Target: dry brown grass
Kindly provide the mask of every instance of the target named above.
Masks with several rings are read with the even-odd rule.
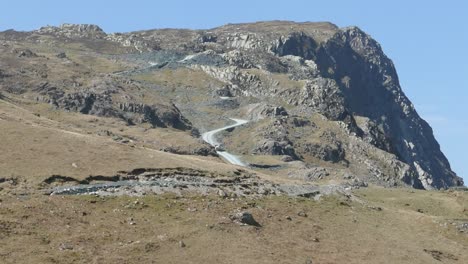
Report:
[[[408,199],[430,198],[433,202],[444,201],[453,206],[431,205],[447,212],[450,216],[467,217],[460,209],[467,198],[467,193],[411,192],[404,190],[368,189],[358,192],[367,203],[350,202],[338,197],[330,197],[318,202],[310,200],[281,197],[271,197],[253,201],[244,199],[231,200],[212,197],[187,196],[179,198],[169,195],[158,196],[102,198],[86,196],[32,196],[19,199],[4,196],[0,210],[0,260],[4,263],[255,263],[305,263],[309,259],[316,263],[462,263],[468,256],[468,237],[458,232],[452,226],[444,227],[434,221],[435,216],[430,213],[418,213],[411,207],[395,205]],[[238,210],[249,210],[263,227],[257,228],[234,224],[226,217]],[[442,261],[435,260],[426,250],[434,250],[443,253]],[[382,204],[381,198],[394,200],[393,205]],[[305,212],[309,217],[297,216],[299,211]],[[369,206],[381,206],[383,210],[376,210]],[[179,241],[184,241],[186,247],[179,247]],[[446,221],[447,217],[441,216],[438,220]],[[462,196],[464,200],[459,200],[456,195]]]
[[[195,89],[200,92],[204,92],[208,91],[212,87],[222,87],[223,83],[209,76],[201,70],[197,70],[186,68],[180,68],[176,69],[164,69],[147,73],[140,74],[135,76],[135,79],[145,81],[156,84],[175,89]]]
[[[215,171],[230,171],[236,167],[222,163],[219,159],[211,157],[187,156],[177,155],[154,150],[160,146],[166,146],[176,142],[184,142],[195,147],[199,143],[186,132],[160,129],[151,130],[143,135],[141,128],[127,128],[122,131],[117,127],[125,127],[116,120],[104,118],[101,125],[97,125],[101,119],[91,116],[58,112],[51,118],[44,116],[39,117],[25,109],[0,100],[0,126],[2,130],[0,137],[2,143],[0,154],[0,176],[7,178],[16,177],[27,180],[33,186],[53,174],[82,178],[92,175],[114,175],[117,171],[126,170],[142,167],[187,167],[200,169],[211,168]],[[133,144],[122,144],[114,141],[108,137],[98,136],[94,133],[104,127],[122,135],[138,138],[140,132],[140,137],[145,139],[151,143]],[[160,145],[152,140],[159,140]],[[98,120],[95,122],[88,122],[91,120]],[[73,162],[77,167],[72,166]]]

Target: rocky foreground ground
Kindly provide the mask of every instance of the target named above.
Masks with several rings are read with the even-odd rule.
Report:
[[[235,198],[217,194],[211,195],[179,195],[169,194],[134,197],[122,196],[2,195],[0,211],[0,258],[3,263],[337,263],[464,263],[468,250],[468,193],[458,191],[416,191],[401,189],[367,188],[353,191],[352,196],[338,195],[322,197],[319,201],[308,198],[271,195],[253,198]]]

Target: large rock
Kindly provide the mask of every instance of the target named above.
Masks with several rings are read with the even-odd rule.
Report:
[[[300,170],[299,170],[287,173],[290,178],[299,179],[306,181],[317,181],[325,178],[330,175],[330,172],[325,168],[320,167],[316,167],[312,168]]]
[[[312,156],[325,161],[329,161],[335,163],[344,160],[345,156],[345,152],[340,143],[339,142],[335,144],[334,144],[308,143],[303,146],[304,152]]]
[[[230,216],[230,218],[231,220],[240,224],[254,226],[259,227],[261,226],[254,218],[251,213],[247,212],[239,212]]]
[[[182,130],[186,130],[191,129],[191,125],[189,121],[181,114],[179,109],[174,105],[149,105],[141,103],[125,102],[123,103],[119,103],[119,109],[125,113],[124,116],[128,118],[128,120],[137,123],[149,123],[155,127],[171,127]]]
[[[271,139],[267,139],[260,142],[256,145],[253,151],[254,153],[262,155],[287,155],[297,160],[297,156],[291,142],[285,141],[281,141],[279,142]]]
[[[111,99],[109,95],[97,94],[92,92],[84,91],[83,92],[71,93],[65,95],[54,102],[58,107],[66,110],[71,111],[79,112],[83,114],[90,114],[100,116],[116,116],[116,111],[112,107],[111,103]]]

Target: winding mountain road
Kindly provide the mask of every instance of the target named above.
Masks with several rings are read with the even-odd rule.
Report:
[[[219,142],[215,139],[215,135],[220,132],[224,130],[225,130],[246,124],[248,120],[229,118],[235,122],[235,124],[230,125],[210,131],[206,132],[202,134],[202,139],[209,144],[213,146],[219,145]],[[238,157],[226,151],[217,151],[217,153],[230,163],[235,165],[244,166],[244,167],[249,165],[242,161]]]

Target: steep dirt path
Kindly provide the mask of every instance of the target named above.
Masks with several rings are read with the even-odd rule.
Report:
[[[235,124],[230,125],[210,131],[203,133],[202,136],[203,140],[213,146],[219,145],[219,142],[215,139],[215,135],[220,132],[225,130],[246,124],[248,120],[229,118],[235,122]],[[230,163],[235,165],[244,166],[244,167],[248,165],[236,156],[226,151],[217,151],[217,153]]]

